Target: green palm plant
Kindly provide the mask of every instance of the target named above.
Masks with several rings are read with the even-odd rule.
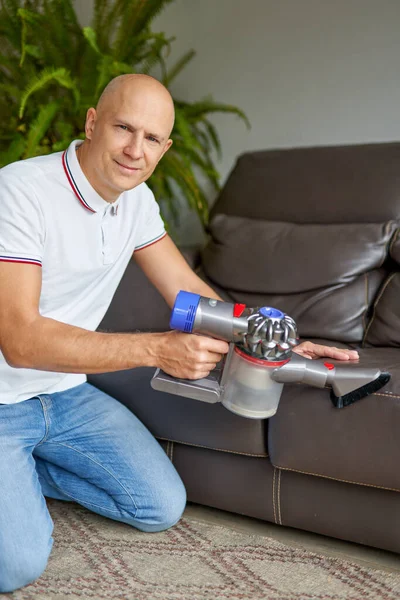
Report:
[[[157,77],[168,87],[196,54],[191,49],[173,65],[168,67],[166,58],[174,38],[152,31],[151,24],[154,18],[171,0],[95,0],[91,27],[81,27],[71,0],[0,0],[0,148],[0,167],[16,160],[65,149],[72,139],[83,138],[86,110],[95,105],[104,87],[113,77],[127,73],[162,73]],[[175,98],[176,118],[173,134],[174,144],[165,156],[148,182],[160,204],[163,215],[170,227],[177,221],[179,212],[176,202],[177,188],[205,226],[208,218],[208,205],[204,188],[210,184],[219,190],[219,175],[215,166],[215,158],[222,153],[217,130],[209,118],[215,111],[235,114],[249,126],[246,115],[237,107],[215,102],[209,97],[192,104]]]

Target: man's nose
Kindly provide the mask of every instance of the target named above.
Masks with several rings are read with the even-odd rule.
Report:
[[[124,150],[126,154],[127,154],[133,159],[137,160],[143,157],[143,150],[144,136],[138,134],[134,134],[131,139],[129,145],[125,146]]]

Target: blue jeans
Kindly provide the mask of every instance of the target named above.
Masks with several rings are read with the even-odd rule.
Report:
[[[69,390],[48,395],[44,394],[14,405],[0,405],[0,592],[10,592],[35,580],[45,569],[53,542],[52,536],[53,524],[47,508],[44,496],[67,501],[74,501],[103,516],[126,523],[146,532],[161,531],[175,524],[181,516],[186,502],[185,489],[174,467],[161,447],[145,427],[125,406],[88,383],[84,383]]]

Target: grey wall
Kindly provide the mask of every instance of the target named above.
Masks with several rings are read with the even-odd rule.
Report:
[[[216,100],[238,105],[246,112],[252,124],[250,132],[235,116],[217,115],[214,120],[220,133],[224,155],[219,167],[224,181],[237,156],[247,150],[282,147],[400,140],[400,0],[174,0],[154,22],[154,29],[177,37],[171,56],[171,62],[191,47],[197,51],[196,57],[171,87],[175,96],[195,101],[210,93]],[[76,0],[78,11],[83,21],[88,21],[92,0]]]

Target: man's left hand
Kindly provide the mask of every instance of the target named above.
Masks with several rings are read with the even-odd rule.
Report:
[[[346,361],[359,359],[358,351],[352,350],[344,349],[316,344],[310,341],[306,341],[293,348],[293,351],[302,356],[309,359],[314,359],[327,357],[333,359]]]

